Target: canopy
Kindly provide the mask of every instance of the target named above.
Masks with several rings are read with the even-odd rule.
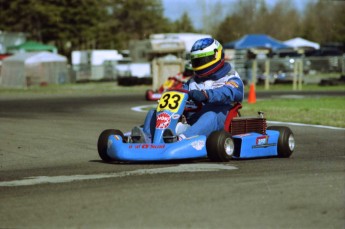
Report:
[[[232,42],[226,43],[222,46],[226,49],[248,49],[252,48],[265,49],[270,49],[274,50],[281,49],[287,49],[291,48],[291,47],[267,35],[263,34],[248,34],[239,39]]]
[[[28,53],[19,53],[9,57],[3,59],[0,84],[6,87],[24,87],[34,85],[57,84],[61,84],[69,82],[67,63],[67,58],[64,56],[49,52],[30,52]]]
[[[26,64],[34,64],[42,62],[67,62],[67,58],[66,57],[61,55],[48,52],[31,52],[29,53],[19,53],[11,56],[4,59],[4,63],[7,62],[23,62]]]
[[[288,45],[296,49],[301,48],[308,48],[319,49],[320,47],[320,45],[318,43],[314,42],[298,37],[296,38],[295,38],[285,41],[284,44]]]
[[[11,46],[7,48],[9,52],[17,51],[21,52],[25,52],[42,51],[51,51],[49,52],[57,53],[57,49],[55,46],[51,45],[46,45],[38,42],[32,41],[28,41],[24,43],[16,46]]]

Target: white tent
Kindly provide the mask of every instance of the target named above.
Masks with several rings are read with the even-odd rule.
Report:
[[[320,47],[320,45],[318,43],[314,42],[298,37],[283,42],[283,43],[296,49],[300,49],[298,48],[305,49],[311,48],[315,49],[319,49]]]
[[[183,42],[185,46],[185,50],[188,54],[189,53],[194,43],[198,40],[202,38],[211,38],[212,36],[208,34],[188,33],[164,33],[162,34],[152,34],[150,37],[151,41],[160,40],[166,40],[167,42],[170,40],[178,40]]]
[[[63,56],[54,53],[46,52],[32,52],[28,53],[19,53],[12,56],[8,57],[3,60],[0,81],[0,85],[7,87],[24,87],[33,85],[56,84],[60,84],[64,83],[69,82],[68,72],[67,65],[67,58]]]

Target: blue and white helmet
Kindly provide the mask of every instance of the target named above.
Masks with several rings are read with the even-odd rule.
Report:
[[[212,38],[204,38],[196,41],[192,47],[191,52],[191,61],[194,72],[200,77],[206,77],[210,75],[218,70],[223,66],[225,61],[224,56],[222,45],[216,40]]]

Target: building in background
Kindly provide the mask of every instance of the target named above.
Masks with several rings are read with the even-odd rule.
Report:
[[[116,79],[116,69],[115,67],[118,61],[123,59],[123,55],[116,50],[76,50],[72,51],[71,58],[72,67],[75,77],[75,81],[95,81],[106,80],[110,81]]]

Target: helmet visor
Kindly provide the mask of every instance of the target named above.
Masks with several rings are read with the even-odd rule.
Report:
[[[211,56],[206,56],[198,58],[195,58],[191,60],[193,68],[197,68],[206,64],[214,60],[215,58],[215,56],[213,55],[209,55]]]
[[[191,52],[192,52],[205,49],[206,48],[212,44],[214,43],[214,39],[212,38],[204,38],[206,39],[201,39],[197,41],[196,41],[192,47]]]

